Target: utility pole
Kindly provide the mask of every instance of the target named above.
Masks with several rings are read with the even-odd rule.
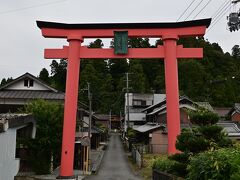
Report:
[[[88,124],[89,128],[88,130],[89,144],[89,151],[88,155],[89,155],[88,157],[89,161],[88,159],[89,165],[89,171],[91,171],[91,161],[90,156],[91,158],[91,152],[90,154],[91,150],[91,134],[92,118],[92,95],[90,91],[90,83],[87,83],[88,98],[89,102],[89,126]]]
[[[111,132],[111,110],[110,108],[109,119],[109,132]]]
[[[127,99],[127,129],[129,126],[129,111],[130,113],[129,108],[129,73],[126,73],[126,85]]]

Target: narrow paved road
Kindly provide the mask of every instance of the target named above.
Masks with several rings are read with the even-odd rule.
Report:
[[[92,175],[85,178],[85,179],[90,180],[140,180],[140,178],[134,175],[131,170],[130,166],[128,163],[127,157],[125,154],[122,143],[121,144],[120,138],[118,134],[112,134],[110,138],[110,141],[107,149],[104,156],[97,175]]]

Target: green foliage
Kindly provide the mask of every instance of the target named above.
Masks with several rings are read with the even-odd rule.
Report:
[[[219,119],[218,115],[215,113],[211,112],[208,110],[204,108],[200,108],[195,111],[190,111],[189,114],[190,118],[192,123],[198,125],[202,126],[205,125],[212,125],[217,123]]]
[[[191,111],[190,114],[191,121],[195,123],[197,126],[187,129],[183,129],[180,135],[178,135],[176,144],[176,148],[183,153],[173,155],[168,158],[165,163],[162,159],[160,162],[156,162],[157,166],[162,170],[182,177],[186,177],[190,173],[189,177],[192,177],[189,179],[195,179],[196,173],[200,174],[198,179],[222,179],[220,177],[221,173],[217,175],[212,176],[209,178],[208,175],[200,176],[204,172],[200,169],[195,168],[194,171],[190,172],[191,170],[189,167],[190,160],[196,167],[200,163],[204,162],[210,157],[202,157],[194,161],[194,158],[200,156],[197,154],[204,152],[213,151],[220,148],[225,147],[232,147],[232,141],[228,138],[227,134],[223,132],[223,128],[215,124],[218,120],[218,116],[215,114],[205,109],[201,108],[195,111]],[[217,163],[223,166],[225,160],[224,158],[219,160]],[[212,175],[213,175],[214,171],[211,166],[211,172],[207,172]],[[224,165],[223,169],[227,170]],[[204,165],[200,165],[202,169]],[[225,177],[225,175],[222,176]]]
[[[209,142],[213,142],[217,144],[218,147],[228,147],[232,145],[232,141],[228,138],[228,136],[224,131],[223,133],[223,128],[217,125],[211,125],[213,126],[206,125],[208,126],[203,126],[199,127],[199,131]]]
[[[220,149],[212,152],[210,151],[201,153],[198,155],[192,158],[188,167],[188,171],[189,171],[187,179],[192,180],[206,180],[210,179],[227,180],[235,180],[239,179],[240,175],[240,149],[238,148],[230,148],[226,149]]]
[[[54,168],[58,165],[60,158],[61,143],[62,133],[63,108],[62,104],[59,104],[42,100],[37,100],[27,104],[24,108],[24,112],[33,114],[34,117],[37,121],[37,126],[36,135],[35,139],[30,140],[26,140],[26,144],[30,151],[30,155],[29,160],[32,165],[33,170],[38,174],[45,174],[49,173],[50,168],[51,156],[52,154],[54,161]]]
[[[0,86],[3,86],[8,83],[14,80],[13,79],[12,77],[10,78],[6,78],[8,79],[3,78],[1,82]]]
[[[55,60],[53,60],[50,66],[51,68],[52,81],[52,85],[57,89],[61,91],[65,92],[66,78],[66,72],[67,64],[67,60],[63,59],[61,59],[59,63]]]
[[[210,146],[210,142],[202,136],[200,135],[198,131],[192,131],[191,129],[187,129],[183,131],[182,132],[177,138],[176,147],[179,151],[186,152],[199,153],[199,152],[207,150]]]
[[[134,139],[136,136],[136,131],[134,129],[130,128],[128,128],[127,131],[127,137],[130,139]]]
[[[180,163],[176,161],[169,159],[165,158],[167,159],[156,159],[153,164],[153,167],[151,168],[158,170],[172,174],[176,175],[177,176],[182,177],[186,174],[185,169],[186,169],[186,165],[184,163]]]
[[[39,79],[40,79],[44,82],[48,84],[50,84],[50,79],[48,71],[46,68],[44,68],[40,71],[39,75]]]

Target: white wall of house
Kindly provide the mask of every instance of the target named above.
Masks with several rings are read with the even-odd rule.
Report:
[[[146,120],[145,113],[140,112],[147,107],[160,102],[167,96],[164,94],[143,94],[133,93],[129,93],[129,118],[130,122],[133,121],[144,121]],[[125,93],[125,118],[127,121],[127,93]],[[137,106],[138,100],[140,104],[138,105]],[[143,101],[143,103],[141,106],[141,101]]]
[[[130,113],[129,116],[130,120],[133,121],[145,121],[146,120],[145,117],[146,116],[145,113]]]
[[[30,86],[26,87],[28,86],[24,86],[24,80],[21,80],[5,88],[8,90],[49,90],[48,88],[39,83],[35,81],[34,82],[32,87]]]
[[[0,133],[0,180],[13,180],[15,175],[18,173],[20,163],[19,159],[15,159],[16,141],[16,129],[12,128],[10,130],[9,128],[6,132]]]

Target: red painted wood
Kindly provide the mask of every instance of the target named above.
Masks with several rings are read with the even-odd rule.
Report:
[[[180,133],[180,117],[179,102],[178,81],[178,75],[177,56],[177,52],[176,39],[166,39],[165,38],[164,43],[165,61],[164,59],[165,67],[165,78],[166,94],[167,116],[168,141],[168,154],[174,154],[178,152],[175,146],[177,135],[181,134]]]
[[[46,28],[41,28],[42,34],[44,37],[51,38],[66,38],[75,37],[75,39],[75,40],[70,41],[70,47],[65,47],[62,49],[45,49],[45,58],[68,58],[68,63],[66,93],[64,117],[63,142],[62,149],[62,155],[60,176],[73,176],[73,157],[75,133],[77,104],[78,94],[77,95],[78,87],[78,80],[79,74],[80,58],[157,58],[164,58],[165,67],[165,71],[167,103],[167,116],[168,138],[168,153],[173,154],[177,152],[175,145],[177,135],[180,133],[180,122],[179,103],[178,80],[177,58],[202,58],[203,50],[198,48],[185,48],[176,45],[177,39],[181,37],[200,36],[204,35],[207,26],[201,26],[174,28],[131,29],[68,29]],[[87,38],[114,38],[114,31],[128,31],[129,38],[138,37],[149,37],[162,38],[164,42],[164,47],[160,46],[157,48],[140,49],[136,48],[130,49],[128,55],[114,55],[114,49],[89,49],[85,47],[80,47],[80,41],[76,37]]]
[[[47,28],[43,28],[41,29],[43,37],[54,38],[67,38],[69,35],[74,34],[79,34],[84,38],[110,38],[114,37],[114,31],[128,31],[128,35],[130,38],[135,37],[160,37],[174,34],[179,37],[204,36],[206,28],[205,26],[199,26],[197,27],[190,27],[171,29],[173,28],[169,28],[163,29],[165,28],[153,29],[87,29],[81,30],[75,29],[71,30],[61,29]]]
[[[61,160],[60,175],[64,177],[72,176],[73,174],[74,151],[75,139],[76,121],[77,107],[78,93],[79,77],[80,61],[79,57],[80,45],[80,40],[79,40],[74,39],[69,41],[69,48],[68,63],[67,68],[66,91],[65,95],[64,112],[64,121],[63,128],[62,147]]]
[[[164,50],[163,46],[160,46],[156,48],[129,48],[128,53],[127,55],[115,55],[113,49],[108,49],[92,48],[88,48],[84,46],[82,48],[81,46],[81,51],[79,54],[79,58],[86,58],[84,59],[91,58],[89,59],[98,58],[102,59],[107,58],[113,58],[111,59],[118,58],[164,58]],[[177,46],[177,58],[202,58],[203,56],[203,50],[200,48],[184,48],[181,46]],[[63,49],[45,49],[44,53],[44,57],[47,59],[64,58],[68,58],[68,47],[64,45]]]

